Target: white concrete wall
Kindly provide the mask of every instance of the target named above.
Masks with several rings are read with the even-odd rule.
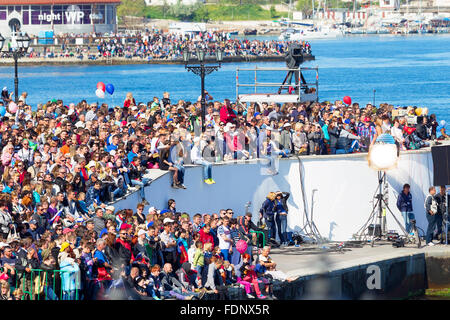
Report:
[[[244,214],[244,207],[247,201],[252,201],[253,218],[256,222],[258,218],[258,210],[269,191],[288,191],[292,194],[289,200],[288,230],[299,230],[304,224],[303,216],[304,208],[300,184],[299,161],[288,159],[279,160],[279,174],[275,176],[261,175],[260,163],[238,163],[213,166],[213,177],[217,183],[213,185],[207,185],[202,182],[202,167],[187,168],[185,180],[186,190],[172,189],[170,175],[166,174],[152,182],[145,190],[147,200],[158,209],[166,208],[168,199],[172,198],[177,201],[177,211],[188,212],[191,216],[196,213],[214,213],[223,208],[231,208],[239,215]],[[314,201],[314,220],[321,234],[331,240],[340,241],[350,240],[368,218],[372,209],[372,200],[377,188],[377,173],[367,167],[366,154],[337,156],[312,156],[302,157],[307,210],[310,215],[312,189],[317,189]],[[389,199],[390,207],[400,221],[403,221],[396,207],[396,195],[404,183],[410,183],[413,197],[414,210],[418,224],[424,230],[427,224],[424,212],[423,202],[433,179],[431,151],[418,151],[404,153],[400,157],[398,168],[388,172],[388,182],[390,186]],[[127,198],[116,203],[116,208],[135,208],[139,200],[138,193],[134,193]],[[387,229],[400,230],[388,212]]]

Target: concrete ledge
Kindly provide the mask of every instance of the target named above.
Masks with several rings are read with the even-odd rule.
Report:
[[[179,65],[184,65],[184,62],[180,59],[175,60],[157,59],[153,59],[149,60],[135,57],[131,58],[111,58],[111,60],[107,60],[106,58],[97,58],[97,60],[90,60],[86,58],[82,60],[75,57],[71,57],[69,58],[23,58],[19,60],[19,64],[28,66],[51,65],[120,65],[143,64],[156,64]],[[285,61],[284,56],[275,55],[271,56],[240,56],[224,57],[223,63],[255,62],[276,61]],[[2,58],[0,61],[0,66],[14,66],[14,61],[10,58]],[[304,57],[304,61],[316,60],[312,54]],[[206,63],[214,63],[213,59],[206,59]]]

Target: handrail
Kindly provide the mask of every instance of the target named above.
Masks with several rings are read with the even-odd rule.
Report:
[[[260,231],[251,230],[250,233],[253,233],[259,235],[257,234],[261,234],[263,237],[263,248],[266,244],[266,241],[264,232]]]
[[[318,67],[308,67],[290,68],[266,68],[256,67],[254,68],[236,68],[237,71],[256,71],[254,70],[261,71],[289,71],[314,70],[318,70]]]
[[[291,84],[273,83],[269,83],[257,82],[259,83],[251,84],[237,84],[237,86],[244,87],[281,87],[279,86],[288,87],[293,87],[312,86],[316,86],[316,83],[307,83]]]
[[[56,270],[30,269],[30,280],[26,279],[28,273],[22,271],[18,272],[17,268],[14,268],[15,274],[15,286],[10,288],[12,289],[22,288],[22,300],[25,300],[26,295],[28,295],[30,300],[39,300],[44,293],[45,300],[49,300],[49,277],[53,278],[53,284],[52,288],[54,295],[58,297],[56,293],[57,285],[57,281],[60,287],[60,292],[59,299],[63,300],[65,292],[64,290],[64,281],[60,274],[65,273],[73,273],[73,271],[65,270]],[[75,283],[75,300],[79,300],[79,290],[80,284],[76,278]],[[0,270],[3,272],[5,268],[1,267]],[[36,279],[40,279],[35,283]]]

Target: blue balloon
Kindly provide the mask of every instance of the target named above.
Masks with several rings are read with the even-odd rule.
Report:
[[[3,117],[6,113],[6,108],[4,106],[0,106],[0,115]]]
[[[111,96],[114,92],[114,86],[111,84],[107,84],[106,87],[106,92],[108,92]]]

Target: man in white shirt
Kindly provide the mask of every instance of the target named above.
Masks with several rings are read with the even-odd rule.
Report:
[[[224,261],[230,261],[230,255],[232,252],[232,244],[233,242],[229,226],[229,222],[230,222],[228,217],[224,217],[222,225],[218,227],[218,229],[219,247],[224,257]]]
[[[203,166],[203,178],[205,183],[208,184],[214,184],[215,182],[212,178],[212,164],[204,159],[202,156],[201,152],[200,143],[200,137],[195,137],[193,141],[194,141],[194,144],[191,150],[190,154],[192,163]]]
[[[276,269],[277,264],[273,261],[269,255],[270,251],[270,247],[269,246],[265,246],[259,256],[259,264],[266,268],[267,269],[266,273],[271,275],[275,280],[292,282],[299,277],[288,277],[285,273],[281,271]]]
[[[22,101],[25,106],[26,103],[26,99],[28,95],[27,92],[23,92],[19,98],[19,101]]]

